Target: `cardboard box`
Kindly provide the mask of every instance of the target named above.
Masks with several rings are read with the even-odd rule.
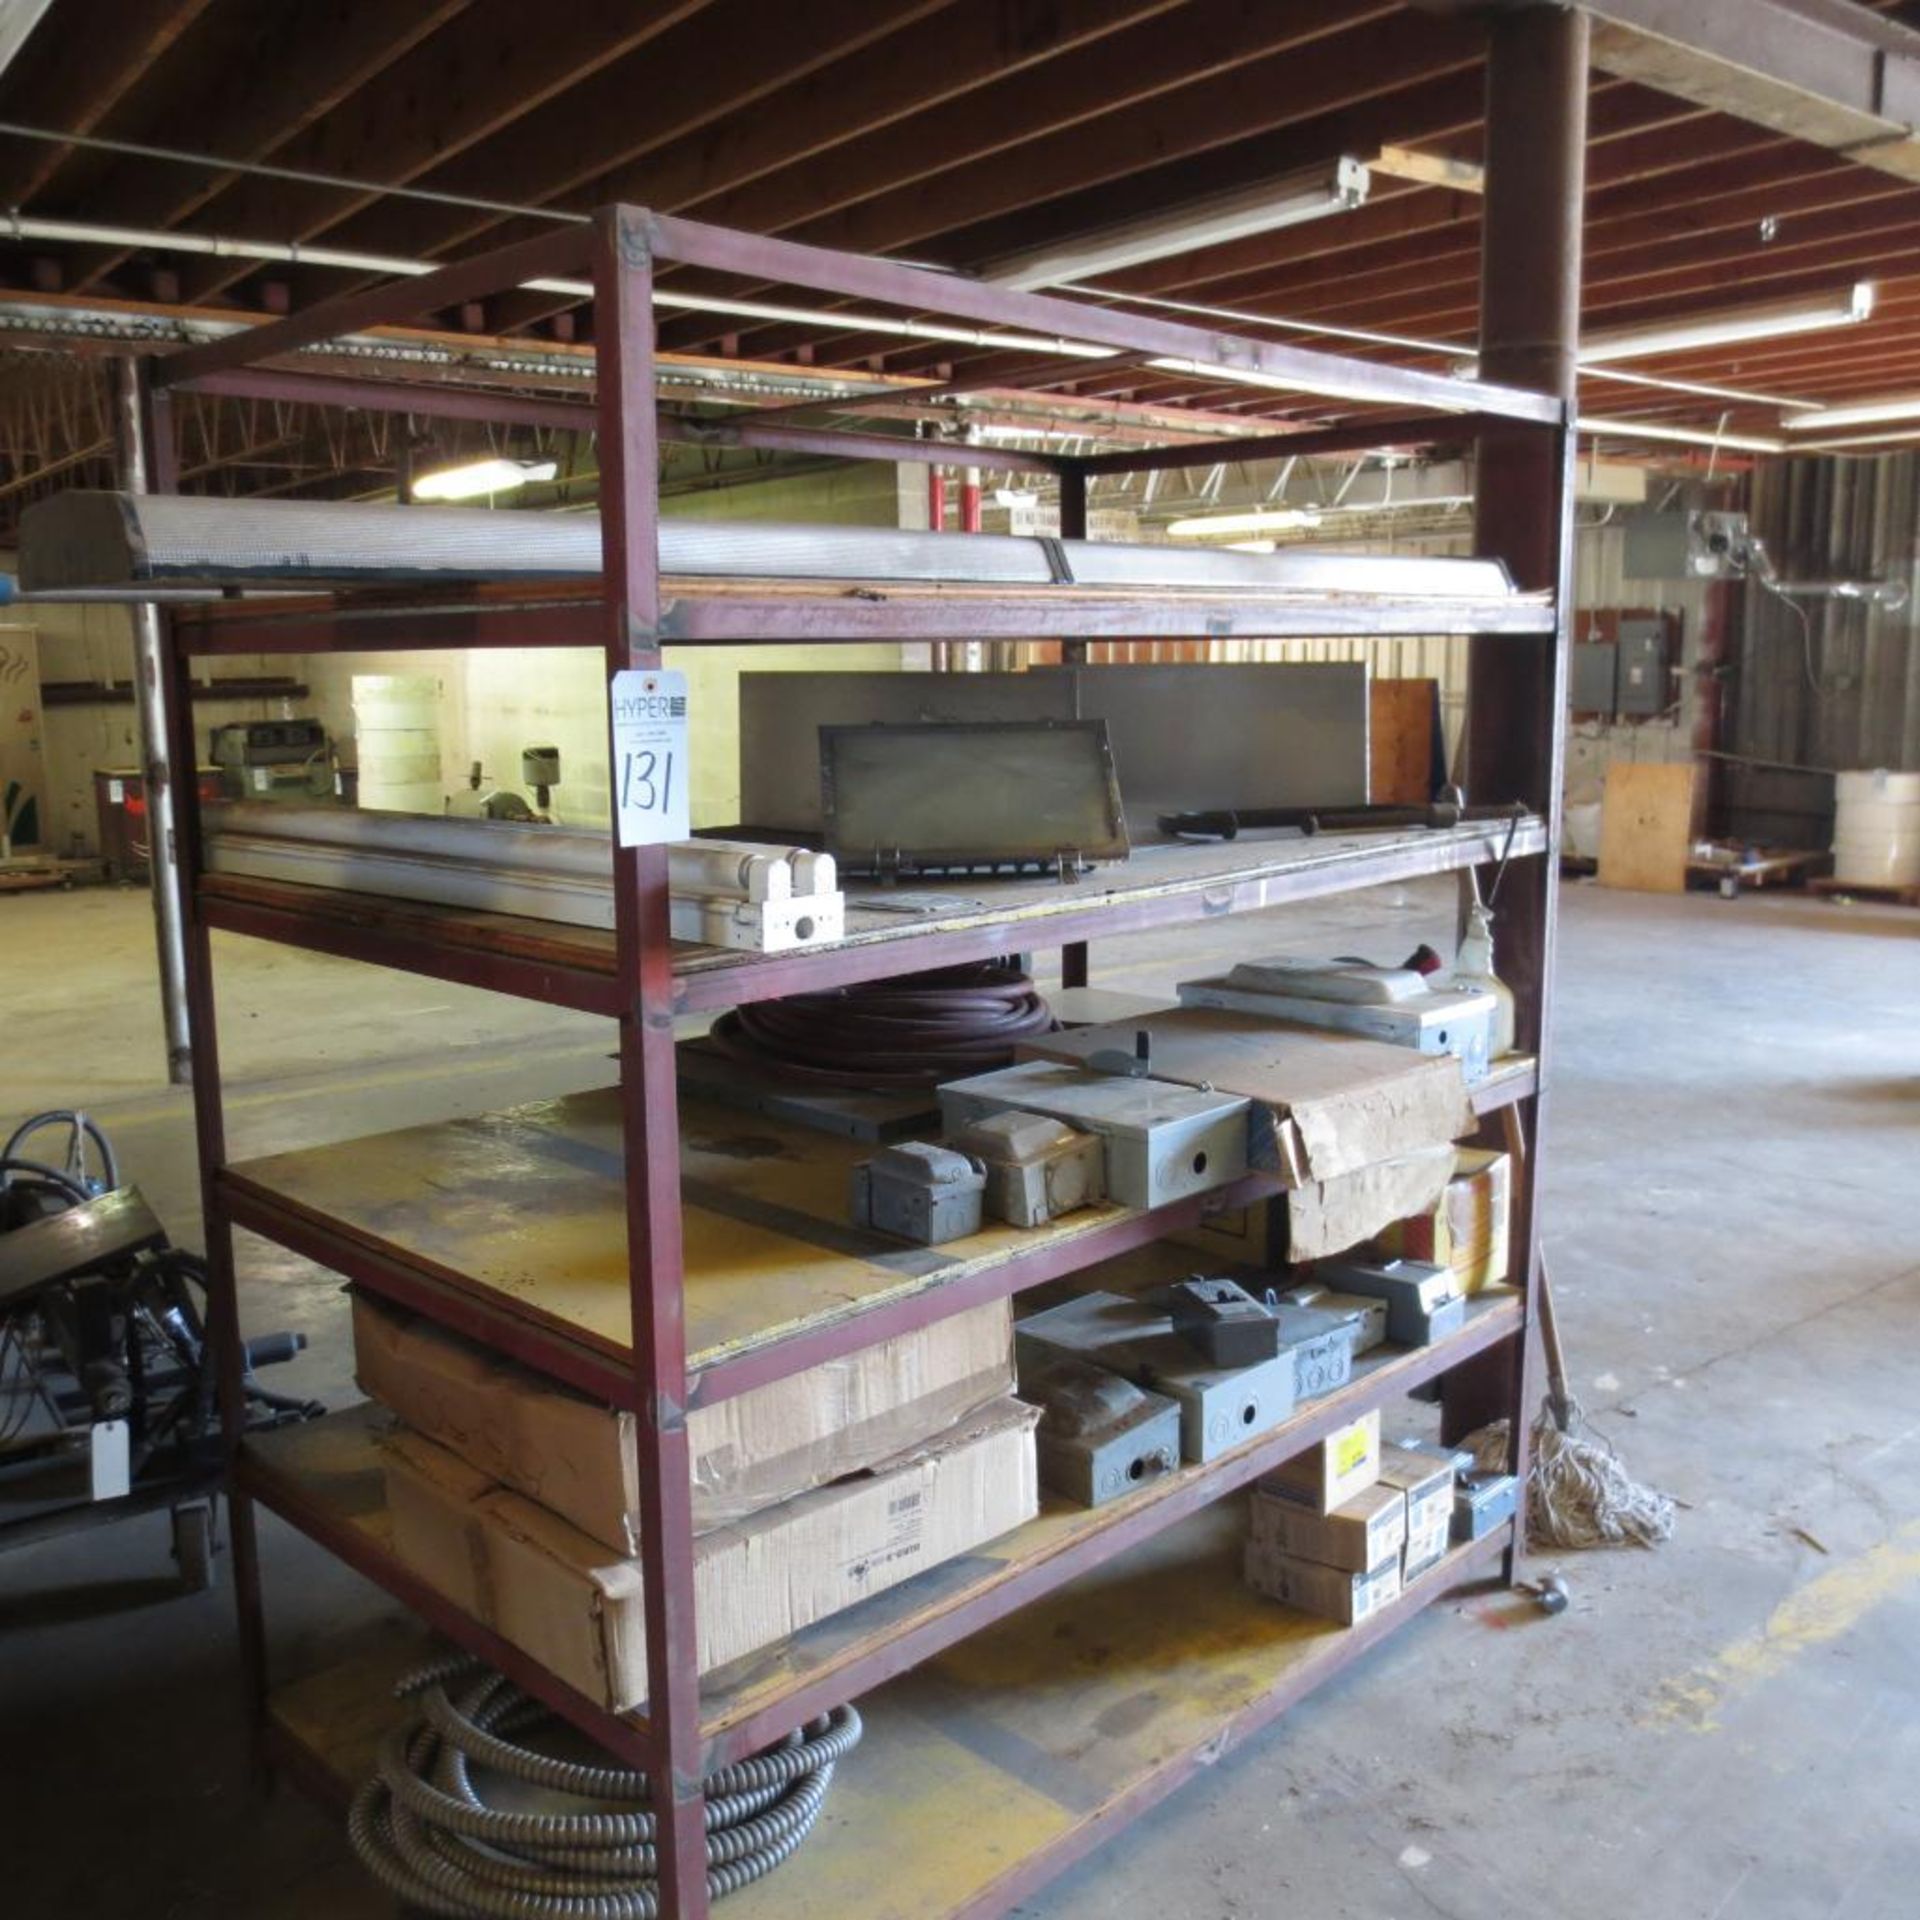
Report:
[[[1288,1605],[1347,1626],[1356,1625],[1375,1614],[1399,1595],[1402,1586],[1399,1560],[1393,1559],[1370,1571],[1357,1573],[1289,1555],[1259,1540],[1250,1538],[1245,1549],[1244,1568],[1247,1584],[1257,1592]]]
[[[1504,1283],[1509,1275],[1512,1166],[1509,1154],[1465,1147],[1456,1150],[1454,1172],[1437,1199],[1429,1206],[1408,1210],[1408,1215],[1377,1232],[1373,1245],[1381,1254],[1450,1266],[1460,1280],[1462,1291],[1470,1295]]]
[[[1403,1581],[1415,1578],[1443,1557],[1450,1543],[1455,1479],[1452,1462],[1388,1442],[1381,1450],[1380,1485],[1395,1487],[1404,1494],[1407,1510],[1405,1542],[1402,1561]]]
[[[1407,1507],[1404,1494],[1397,1488],[1376,1483],[1326,1515],[1256,1486],[1253,1494],[1250,1525],[1252,1539],[1285,1554],[1353,1572],[1367,1573],[1391,1561],[1398,1564],[1407,1536]],[[1449,1499],[1446,1522],[1451,1523],[1451,1504]]]
[[[1377,1481],[1379,1468],[1381,1423],[1378,1408],[1330,1434],[1326,1440],[1287,1461],[1257,1483],[1260,1489],[1326,1516]]]
[[[805,1494],[699,1538],[694,1568],[701,1671],[707,1671],[760,1649],[1003,1534],[1034,1516],[1038,1508],[1034,1436],[1039,1410],[1003,1398],[926,1446],[878,1469]],[[616,1712],[642,1706],[647,1693],[641,1570],[637,1561],[620,1558],[545,1507],[508,1490],[434,1442],[401,1430],[388,1441],[386,1480],[395,1551],[412,1572],[582,1692]]]
[[[1009,1304],[997,1301],[689,1413],[695,1527],[704,1532],[900,1454],[1014,1390]],[[605,1406],[420,1319],[354,1295],[355,1367],[362,1391],[487,1476],[551,1509],[624,1556],[638,1550],[636,1416]]]

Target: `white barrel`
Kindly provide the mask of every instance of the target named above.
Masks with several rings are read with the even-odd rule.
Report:
[[[442,773],[440,727],[442,684],[432,675],[355,675],[351,682],[359,774],[357,797],[361,808],[400,812],[439,813],[447,801]]]
[[[1845,771],[1836,775],[1836,810],[1833,846],[1835,879],[1844,883],[1891,888],[1920,886],[1920,773],[1879,770]]]

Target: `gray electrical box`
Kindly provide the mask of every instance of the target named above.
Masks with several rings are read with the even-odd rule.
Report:
[[[1616,666],[1619,651],[1613,642],[1580,642],[1571,647],[1570,708],[1575,713],[1612,715],[1615,710]]]
[[[1614,708],[1620,716],[1645,717],[1663,713],[1669,705],[1668,636],[1664,619],[1622,619],[1619,623]]]
[[[1635,580],[1673,580],[1735,578],[1746,574],[1752,556],[1747,515],[1709,510],[1634,513],[1624,521],[1623,577]]]

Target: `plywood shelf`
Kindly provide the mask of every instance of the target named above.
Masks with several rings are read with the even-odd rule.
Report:
[[[1347,1630],[1276,1605],[1245,1589],[1238,1566],[1242,1516],[1219,1505],[1196,1514],[861,1699],[867,1739],[837,1772],[826,1816],[806,1845],[774,1875],[728,1900],[738,1920],[974,1920],[1003,1912],[1090,1850],[1108,1831],[1154,1804],[1435,1603],[1496,1571],[1510,1528],[1456,1550],[1374,1619]],[[270,1748],[281,1764],[342,1803],[370,1770],[379,1740],[399,1715],[390,1693],[397,1676],[433,1650],[424,1637],[385,1623],[351,1654],[281,1688],[269,1703]]]
[[[1230,844],[1141,846],[1129,861],[1061,882],[1045,880],[960,881],[919,888],[850,887],[846,940],[800,952],[768,956],[677,943],[673,956],[676,1011],[704,1011],[1043,947],[1193,923],[1495,862],[1509,849],[1515,857],[1538,856],[1547,844],[1540,820],[1318,835],[1252,834]],[[211,927],[596,1012],[616,1014],[630,997],[620,981],[612,932],[293,884],[209,874],[199,882],[197,912]]]
[[[1463,1330],[1430,1348],[1380,1348],[1363,1359],[1348,1385],[1303,1404],[1286,1422],[1203,1465],[1189,1465],[1101,1508],[1088,1509],[1048,1495],[1039,1516],[1001,1539],[855,1606],[782,1643],[705,1676],[702,1731],[714,1763],[755,1749],[845,1697],[880,1656],[888,1674],[901,1672],[1209,1506],[1366,1410],[1428,1381],[1512,1335],[1519,1326],[1518,1296],[1502,1293],[1478,1299]],[[250,1494],[432,1619],[442,1630],[500,1664],[498,1639],[434,1595],[431,1608],[420,1603],[426,1589],[391,1554],[377,1446],[384,1416],[363,1407],[248,1441],[241,1454],[241,1481]],[[595,1737],[617,1745],[637,1738],[638,1718],[603,1713],[573,1696],[561,1708]]]

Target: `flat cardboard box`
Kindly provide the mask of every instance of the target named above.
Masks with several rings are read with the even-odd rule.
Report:
[[[1257,1484],[1261,1489],[1327,1516],[1378,1480],[1381,1424],[1379,1410],[1374,1408],[1350,1424],[1334,1431],[1325,1440],[1280,1465]]]
[[[1471,1132],[1475,1123],[1459,1062],[1349,1034],[1291,1026],[1254,1015],[1199,1008],[1182,1008],[1132,1021],[1046,1035],[1021,1044],[1021,1059],[1051,1059],[1079,1065],[1101,1052],[1134,1053],[1137,1033],[1149,1034],[1152,1075],[1251,1099],[1272,1120],[1271,1130],[1255,1128],[1256,1164],[1273,1166],[1291,1187],[1321,1182],[1429,1147],[1447,1144]]]
[[[1251,1537],[1246,1544],[1244,1567],[1247,1584],[1262,1595],[1346,1626],[1358,1625],[1395,1599],[1401,1591],[1401,1568],[1397,1557],[1368,1572],[1353,1572],[1290,1555]]]
[[[1374,1246],[1381,1254],[1450,1266],[1459,1279],[1463,1292],[1472,1295],[1504,1283],[1509,1274],[1512,1162],[1507,1153],[1465,1147],[1457,1149],[1452,1173],[1431,1203],[1406,1209],[1404,1216],[1375,1231]]]
[[[996,1301],[689,1413],[695,1526],[701,1533],[899,1455],[1014,1390],[1009,1303]],[[422,1320],[355,1294],[353,1305],[356,1370],[362,1390],[413,1428],[444,1445],[487,1477],[551,1509],[623,1556],[638,1550],[638,1472],[635,1416],[605,1406]]]
[[[1284,1554],[1357,1573],[1366,1573],[1399,1558],[1407,1537],[1407,1505],[1400,1489],[1378,1484],[1361,1492],[1324,1516],[1301,1504],[1255,1486],[1251,1507],[1251,1538]]]
[[[939,1439],[871,1473],[853,1476],[704,1535],[696,1543],[694,1572],[700,1668],[704,1672],[754,1652],[1008,1532],[1036,1515],[1038,1504],[1034,1433],[1039,1411],[1011,1398],[997,1401]],[[388,1441],[385,1477],[396,1553],[415,1574],[583,1693],[616,1712],[640,1707],[647,1693],[641,1568],[636,1560],[620,1558],[548,1509],[506,1489],[435,1443],[401,1429]]]

